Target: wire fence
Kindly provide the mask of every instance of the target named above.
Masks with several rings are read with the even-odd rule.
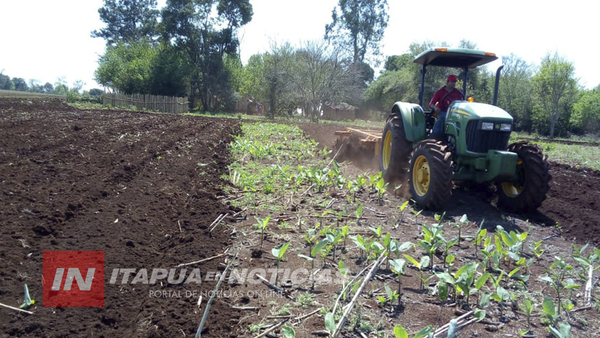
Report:
[[[134,106],[138,109],[144,109],[169,113],[173,113],[177,114],[184,113],[189,111],[188,102],[187,98],[181,97],[156,96],[152,95],[134,94],[126,95],[115,93],[103,93],[103,105],[110,105],[114,107],[129,107]]]

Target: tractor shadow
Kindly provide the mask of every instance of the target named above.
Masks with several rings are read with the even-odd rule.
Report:
[[[458,186],[453,189],[451,199],[444,209],[445,217],[458,221],[462,216],[466,214],[469,221],[488,229],[488,231],[495,231],[498,225],[502,226],[508,232],[512,231],[521,232],[528,231],[526,224],[546,226],[552,226],[556,224],[556,221],[538,211],[520,214],[513,213],[498,206],[497,201],[497,195],[493,186],[489,185],[475,185],[471,186]],[[425,211],[422,213],[430,216],[434,216],[435,212]],[[436,213],[440,214],[440,210]]]

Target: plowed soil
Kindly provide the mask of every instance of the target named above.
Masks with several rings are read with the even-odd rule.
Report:
[[[231,119],[216,119],[116,111],[80,111],[57,100],[0,99],[0,228],[0,303],[18,307],[23,301],[23,285],[27,283],[32,297],[36,302],[33,316],[0,307],[0,336],[89,337],[177,337],[194,335],[202,317],[196,302],[201,291],[214,289],[215,282],[202,283],[198,288],[185,287],[185,291],[197,291],[198,295],[188,297],[181,288],[157,285],[106,285],[105,308],[42,308],[42,251],[80,250],[105,252],[107,283],[113,268],[151,269],[156,268],[171,269],[178,265],[221,254],[230,243],[229,235],[219,232],[209,233],[208,226],[221,214],[232,211],[218,199],[223,197],[221,175],[226,173],[229,160],[226,146],[239,130],[239,122]],[[236,321],[238,315],[222,303],[214,302],[204,335],[215,337],[229,336],[231,323]],[[201,264],[202,271],[223,271],[222,258]],[[150,296],[151,291],[178,291],[182,294],[172,293],[170,298]]]
[[[238,120],[156,114],[111,110],[78,110],[57,100],[0,99],[0,302],[17,308],[23,301],[23,284],[27,284],[36,304],[29,309],[36,314],[30,315],[0,307],[0,336],[89,337],[187,337],[195,335],[208,299],[198,306],[198,294],[214,289],[216,281],[209,280],[194,288],[169,285],[109,284],[110,272],[115,268],[148,269],[167,268],[220,255],[232,244],[232,238],[224,231],[210,231],[209,227],[219,215],[240,211],[222,202],[225,196],[222,187],[228,184],[223,178],[230,160],[226,146],[240,129]],[[560,224],[564,241],[600,245],[600,172],[551,163],[551,189],[547,199],[537,213],[517,216],[522,220],[530,220],[535,226],[548,227]],[[105,251],[106,272],[105,308],[43,307],[42,290],[43,251]],[[502,220],[505,213],[495,208],[491,192],[456,187],[448,209],[451,216],[467,214],[473,222]],[[203,337],[236,337],[240,334],[245,313],[218,299],[213,303]],[[302,124],[302,130],[322,144],[333,149],[337,126]],[[223,271],[226,255],[201,263],[201,271]],[[322,319],[313,319],[311,327],[322,330]],[[360,172],[368,169],[364,163],[348,169]],[[435,307],[422,313],[436,318]],[[189,297],[184,291],[197,291]],[[251,301],[243,298],[241,306]]]

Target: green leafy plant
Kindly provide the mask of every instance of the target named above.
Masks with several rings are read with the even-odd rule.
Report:
[[[487,233],[488,229],[482,228],[484,223],[483,219],[479,227],[476,235],[473,241],[473,244],[475,248],[475,258],[478,259],[478,252],[481,248],[480,247],[482,243],[484,243]]]
[[[392,272],[394,272],[398,277],[398,294],[401,295],[402,291],[402,278],[401,276],[405,274],[406,261],[403,259],[399,258],[394,260],[390,260],[389,263],[391,267]]]
[[[402,223],[405,213],[407,205],[408,207],[409,201],[410,200],[406,200],[404,203],[397,207],[400,211],[401,212],[400,217],[394,228],[396,228]]]
[[[550,297],[546,296],[542,304],[543,313],[546,320],[551,324],[552,324],[556,323],[559,317],[559,314],[556,309],[555,305],[553,301]]]
[[[383,203],[383,197],[387,189],[389,183],[385,182],[384,178],[382,177],[380,177],[377,181],[375,187],[377,192],[379,204],[382,205]]]
[[[488,276],[481,282],[482,284],[479,288],[472,288],[475,282],[476,272],[479,265],[478,263],[471,262],[458,269],[454,275],[454,277],[456,280],[456,288],[458,292],[462,292],[466,306],[470,305],[469,304],[469,297],[480,289],[484,282],[490,276]]]
[[[546,251],[540,247],[542,246],[543,240],[538,240],[540,241],[534,242],[534,246],[532,250],[532,251],[536,257],[537,258],[539,259],[543,254]]]
[[[31,305],[35,304],[35,300],[34,300],[30,297],[29,290],[27,284],[24,284],[24,303],[20,305],[21,310],[22,309],[26,309],[30,307]]]
[[[280,262],[285,254],[290,244],[289,242],[286,243],[276,247],[272,248],[272,255],[276,257],[277,261],[277,269],[275,281],[275,285],[277,285],[279,266]]]
[[[282,333],[284,338],[294,338],[296,335],[296,333],[293,327],[284,325],[283,327],[282,325]]]
[[[580,285],[575,283],[573,279],[567,278],[569,274],[573,269],[573,266],[565,262],[561,257],[555,256],[555,260],[550,267],[552,274],[548,275],[540,276],[538,278],[543,281],[547,282],[553,288],[557,295],[557,304],[558,308],[557,313],[560,314],[561,310],[561,305],[563,300],[564,294],[564,290],[569,290],[581,287]]]
[[[423,225],[422,230],[422,238],[417,241],[418,245],[423,248],[429,257],[429,261],[430,261],[433,268],[433,258],[436,252],[440,247],[446,243],[446,240],[442,237],[443,230],[443,226],[440,224],[435,224],[431,227],[426,226],[428,225]]]
[[[569,323],[563,322],[561,323],[560,324],[559,329],[557,329],[553,326],[549,326],[549,329],[553,336],[557,338],[570,338],[571,336],[571,326]]]
[[[402,255],[412,264],[419,270],[419,277],[421,282],[420,286],[420,290],[424,288],[424,283],[425,283],[433,276],[425,277],[424,276],[424,270],[428,267],[430,263],[430,259],[429,256],[425,256],[421,257],[420,261],[418,261],[414,258],[407,254]]]
[[[315,280],[314,265],[315,257],[329,244],[329,240],[326,238],[318,242],[312,249],[310,253],[310,257],[302,254],[298,254],[298,256],[311,262],[311,276],[312,284],[311,289],[314,289],[315,284]]]
[[[357,225],[360,226],[360,221],[363,215],[363,205],[361,204],[359,204],[355,212]]]
[[[532,299],[526,296],[525,296],[522,303],[520,303],[520,307],[526,317],[528,326],[527,328],[527,332],[529,332],[531,327],[531,316],[533,312],[533,303]]]
[[[325,316],[325,327],[330,333],[334,333],[336,328],[336,324],[334,316],[334,314],[330,312],[327,312]]]
[[[384,306],[389,303],[392,307],[394,303],[400,299],[400,295],[398,291],[396,290],[391,290],[387,283],[386,285],[385,283],[384,288],[386,292],[386,297],[380,296],[377,297],[378,301]]]
[[[462,234],[461,236],[463,226],[466,224],[468,224],[469,221],[466,214],[463,214],[458,223],[455,224],[454,227],[457,227],[459,231],[458,236],[458,246],[460,246],[460,242],[462,238]]]
[[[408,334],[404,327],[400,325],[396,325],[393,330],[393,332],[396,338],[409,338]],[[414,335],[412,338],[422,338],[427,336],[431,333],[432,329],[432,327],[431,326],[427,326]]]
[[[260,249],[262,250],[265,232],[266,229],[269,223],[271,217],[269,214],[266,218],[262,219],[258,217],[255,216],[257,223],[256,225],[259,231],[260,235]]]

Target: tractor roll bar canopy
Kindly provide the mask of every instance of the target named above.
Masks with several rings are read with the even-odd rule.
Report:
[[[425,75],[427,66],[433,66],[457,68],[463,69],[463,92],[466,96],[467,73],[469,68],[475,68],[499,59],[494,53],[464,48],[453,48],[439,47],[428,49],[420,54],[414,59],[414,63],[421,64],[423,67],[421,73],[421,85],[419,93],[419,104],[423,106],[423,98]],[[497,85],[498,81],[496,81],[495,94],[497,91]],[[494,100],[496,102],[496,93]]]
[[[496,60],[497,56],[493,53],[469,49],[459,48],[431,48],[420,54],[415,58],[414,63],[420,64],[424,66],[434,66],[460,68],[474,68]]]

